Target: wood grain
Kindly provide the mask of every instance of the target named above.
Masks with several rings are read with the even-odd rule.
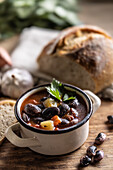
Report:
[[[58,170],[63,169],[67,170],[84,169],[79,166],[80,157],[84,155],[85,155],[87,147],[92,144],[93,144],[95,138],[99,132],[103,132],[106,133],[107,137],[106,141],[101,145],[97,147],[99,148],[97,149],[101,149],[104,151],[105,155],[103,160],[97,164],[93,165],[90,165],[85,169],[89,170],[100,169],[105,170],[107,169],[112,170],[113,168],[113,125],[108,124],[107,121],[107,115],[113,114],[113,103],[111,102],[107,102],[103,101],[101,106],[95,114],[91,117],[90,121],[90,125],[89,136],[88,138],[82,147],[72,153],[66,155],[60,156],[47,156],[41,155],[32,151],[28,148],[20,148],[13,145],[6,140],[5,141],[1,146],[0,149],[0,169],[12,169],[16,168],[16,170],[20,169],[24,169],[35,170],[35,169],[39,170],[54,169]]]

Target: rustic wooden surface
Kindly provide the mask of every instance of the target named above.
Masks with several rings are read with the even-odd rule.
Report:
[[[62,156],[44,156],[39,154],[32,151],[28,148],[20,148],[13,145],[6,140],[5,141],[0,148],[0,169],[15,169],[16,167],[16,170],[20,169],[24,169],[35,170],[35,169],[39,170],[54,169],[59,169],[57,170],[63,169],[67,170],[84,169],[79,166],[79,161],[81,156],[85,155],[87,147],[93,143],[95,138],[99,132],[104,132],[107,136],[107,138],[105,142],[99,146],[98,145],[98,149],[100,149],[104,151],[105,155],[103,160],[97,164],[93,165],[90,165],[85,169],[89,170],[100,169],[105,170],[107,169],[112,170],[113,168],[113,125],[109,125],[107,122],[107,115],[112,114],[113,114],[113,102],[107,102],[103,101],[101,106],[95,114],[94,114],[90,120],[90,125],[89,136],[88,138],[82,147],[76,151],[73,152],[73,153]]]
[[[88,138],[82,147],[76,151],[70,154],[62,156],[44,156],[39,154],[32,151],[28,148],[20,148],[13,145],[6,140],[4,142],[0,147],[0,170],[4,169],[5,170],[10,170],[14,169],[19,170],[40,170],[55,169],[62,170],[60,169],[71,170],[81,169],[94,170],[108,170],[113,170],[113,125],[109,125],[107,122],[107,115],[113,114],[113,102],[103,101],[101,106],[95,114],[94,114],[90,120],[89,138],[88,136]],[[105,3],[106,4],[98,4],[100,3],[95,4],[91,3],[87,4],[86,3],[81,5],[82,10],[79,14],[80,19],[85,23],[88,24],[98,25],[102,27],[108,31],[113,35],[113,18],[112,20],[113,12],[113,3],[109,4]],[[93,165],[89,165],[89,166],[85,168],[81,168],[79,165],[79,161],[81,156],[85,155],[87,147],[93,143],[95,138],[99,132],[103,132],[106,133],[107,137],[106,141],[101,145],[97,147],[99,148],[97,149],[102,149],[104,151],[105,155],[103,160],[97,164]],[[4,42],[0,43],[0,45],[4,47],[10,52],[12,51],[15,46],[18,42],[18,36],[16,36]]]

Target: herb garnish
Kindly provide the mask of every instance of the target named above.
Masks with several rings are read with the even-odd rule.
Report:
[[[63,101],[71,100],[77,98],[72,96],[70,97],[69,98],[68,94],[65,94],[63,98]]]
[[[46,88],[49,93],[54,97],[60,101],[65,101],[74,99],[77,97],[71,96],[70,96],[66,93],[65,92],[64,85],[62,83],[55,79],[53,79],[52,83],[51,81],[51,86],[49,87],[50,86],[46,87]]]

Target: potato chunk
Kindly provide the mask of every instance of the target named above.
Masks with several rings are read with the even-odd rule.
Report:
[[[57,102],[55,102],[55,100],[51,98],[49,98],[45,100],[43,104],[44,104],[45,107],[57,107]]]
[[[41,122],[41,124],[40,124],[43,129],[48,130],[54,130],[54,122],[52,120],[49,120]]]

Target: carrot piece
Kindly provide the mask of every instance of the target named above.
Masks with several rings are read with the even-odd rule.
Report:
[[[61,120],[58,115],[56,115],[52,117],[51,120],[53,120],[54,124],[54,126],[56,126],[61,123]]]

